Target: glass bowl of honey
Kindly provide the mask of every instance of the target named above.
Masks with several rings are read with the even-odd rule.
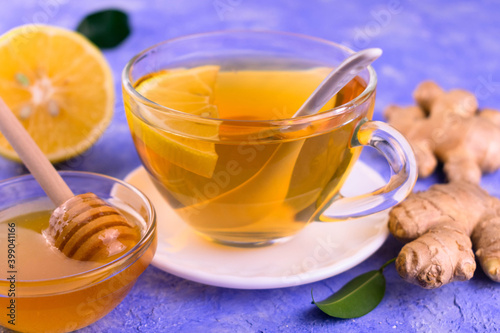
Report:
[[[49,219],[55,207],[32,176],[28,175],[8,179],[0,182],[0,282],[0,325],[16,331],[27,332],[68,332],[90,325],[106,315],[122,301],[131,289],[137,279],[150,263],[156,250],[156,221],[154,209],[147,197],[128,183],[108,176],[88,172],[62,171],[61,175],[75,195],[91,192],[119,210],[140,234],[138,241],[107,258],[93,261],[81,261],[68,258],[44,238],[44,230],[49,226]]]

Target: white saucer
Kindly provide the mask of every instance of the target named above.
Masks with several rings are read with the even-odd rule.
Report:
[[[334,223],[312,223],[289,241],[259,248],[238,248],[221,245],[211,242],[198,235],[176,215],[156,189],[144,168],[140,166],[126,177],[126,181],[143,191],[152,201],[157,213],[158,229],[158,246],[153,265],[171,274],[200,283],[222,287],[244,289],[263,289],[295,286],[321,280],[341,273],[359,264],[376,251],[383,243],[388,235],[387,221],[388,213],[384,212],[360,219]],[[359,160],[355,165],[341,192],[347,196],[365,193],[380,187],[385,183],[379,174]]]

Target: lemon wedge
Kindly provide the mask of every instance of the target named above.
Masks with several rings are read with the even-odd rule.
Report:
[[[140,113],[148,124],[141,121],[130,121],[132,131],[148,148],[172,163],[189,171],[207,178],[212,177],[218,158],[213,141],[218,138],[218,126],[211,124],[186,119],[167,113],[145,107]],[[213,99],[213,89],[220,67],[213,65],[208,65],[187,69],[177,69],[153,73],[135,85],[135,89],[144,97],[155,103],[173,110],[204,117],[215,118],[219,116],[217,109],[212,103]]]

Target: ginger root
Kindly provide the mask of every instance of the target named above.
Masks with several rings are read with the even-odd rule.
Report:
[[[416,88],[413,95],[418,106],[401,107],[393,105],[388,107],[385,112],[388,123],[400,131],[408,140],[412,146],[416,156],[420,177],[428,177],[435,169],[439,160],[444,163],[444,170],[449,181],[468,181],[474,183],[479,183],[483,172],[491,172],[500,168],[500,112],[489,109],[478,113],[478,102],[472,93],[458,89],[445,92],[435,83],[431,81],[425,81]]]
[[[462,281],[472,278],[476,265],[472,244],[474,244],[475,254],[484,271],[492,280],[500,282],[500,200],[491,196],[478,185],[483,172],[491,172],[500,168],[500,112],[490,109],[486,109],[478,113],[478,102],[472,93],[462,90],[452,90],[445,93],[435,82],[425,81],[417,87],[413,95],[417,105],[408,107],[390,106],[385,111],[388,122],[406,136],[415,151],[420,177],[427,177],[435,170],[438,160],[444,163],[444,170],[450,183],[442,185],[434,185],[426,191],[412,194],[403,202],[391,210],[389,220],[389,228],[392,234],[401,241],[408,242],[402,249],[396,260],[396,267],[401,277],[407,281],[428,288],[436,288],[453,281]]]
[[[439,287],[450,282],[468,280],[473,276],[476,266],[472,245],[473,242],[476,251],[475,253],[484,272],[494,281],[500,282],[500,200],[491,196],[478,185],[465,181],[455,181],[448,184],[434,185],[426,191],[412,194],[403,202],[392,209],[390,213],[389,228],[392,234],[398,239],[408,243],[403,247],[396,260],[396,267],[399,274],[404,280],[429,289]]]

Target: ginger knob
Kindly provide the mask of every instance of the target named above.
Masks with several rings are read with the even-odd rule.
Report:
[[[439,287],[450,282],[468,280],[472,277],[476,267],[475,256],[483,270],[493,281],[500,282],[500,199],[491,196],[478,185],[463,181],[450,182],[452,183],[434,185],[424,192],[413,193],[404,201],[392,209],[389,215],[389,228],[392,234],[400,240],[407,243],[402,249],[396,261],[397,271],[404,280],[428,289]]]
[[[483,173],[495,171],[500,168],[500,112],[490,109],[478,110],[478,101],[472,93],[464,90],[456,89],[446,92],[435,83],[431,81],[424,81],[416,88],[413,95],[417,105],[408,107],[390,106],[386,109],[385,113],[388,123],[405,135],[415,151],[420,177],[427,177],[434,171],[440,160],[444,165],[444,170],[449,181],[464,181],[479,183]]]

